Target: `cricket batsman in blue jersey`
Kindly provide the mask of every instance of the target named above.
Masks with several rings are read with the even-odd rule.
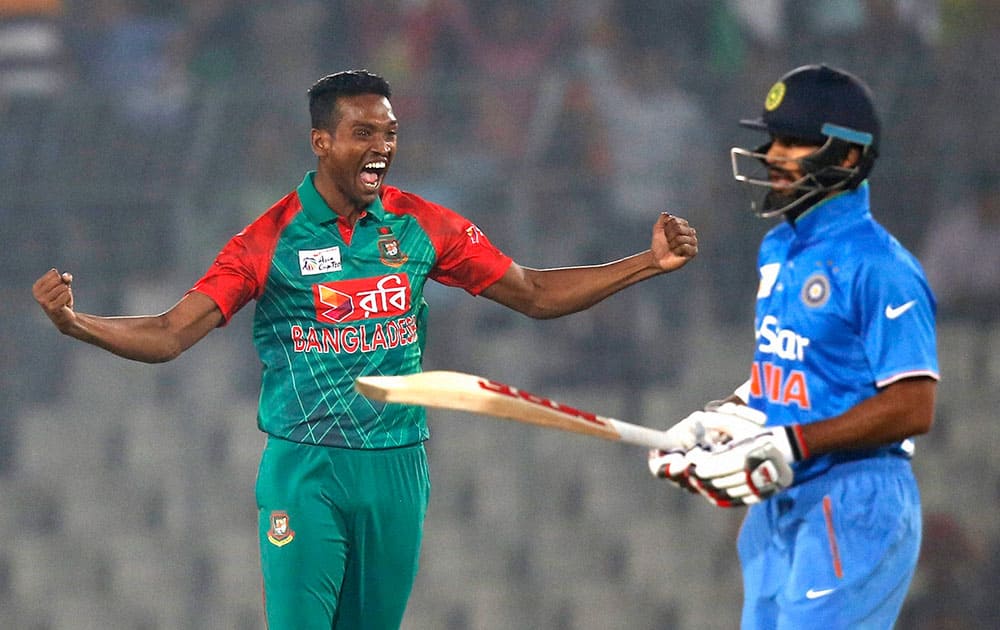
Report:
[[[748,381],[730,396],[688,416],[669,430],[686,448],[649,453],[649,471],[703,496],[718,507],[749,506],[738,540],[744,592],[741,626],[745,629],[890,629],[897,618],[916,567],[921,538],[920,497],[910,462],[915,449],[911,437],[927,432],[932,425],[938,372],[935,331],[935,301],[919,262],[870,214],[868,177],[879,151],[880,123],[869,88],[854,75],[825,65],[809,65],[789,71],[767,93],[761,117],[740,124],[769,133],[768,142],[753,150],[731,149],[735,179],[763,190],[762,201],[753,207],[760,216],[782,219],[763,239],[758,256],[759,278],[755,315],[756,347]]]

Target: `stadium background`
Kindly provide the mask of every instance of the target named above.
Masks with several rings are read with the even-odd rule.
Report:
[[[993,0],[698,1],[562,0],[547,3],[455,0],[242,3],[237,0],[0,1],[0,322],[0,607],[4,626],[26,630],[261,628],[253,484],[262,438],[253,421],[258,372],[249,337],[250,308],[176,361],[159,367],[130,363],[58,336],[32,301],[30,283],[51,265],[74,272],[78,309],[104,314],[162,312],[198,278],[227,238],[294,186],[310,167],[305,89],[322,74],[362,66],[384,74],[393,85],[402,141],[389,181],[462,211],[523,265],[591,264],[643,248],[656,210],[686,216],[699,230],[702,254],[683,272],[642,284],[585,313],[550,322],[532,322],[484,300],[439,287],[428,291],[432,312],[427,367],[479,372],[605,415],[663,427],[742,381],[751,351],[756,243],[770,224],[750,217],[748,200],[730,175],[728,148],[762,140],[735,122],[756,112],[774,78],[800,63],[823,61],[853,70],[871,83],[884,118],[884,152],[872,176],[875,215],[926,260],[941,299],[939,337],[942,378],[935,429],[919,440],[915,464],[925,499],[925,548],[901,628],[982,628],[1000,620],[1000,545],[996,518],[1000,487],[1000,433],[994,424],[1000,396],[1000,279],[996,234],[1000,10]],[[476,417],[433,412],[429,448],[434,488],[421,569],[404,625],[408,629],[732,628],[737,623],[740,589],[732,543],[741,514],[719,510],[647,477],[643,453],[627,447]],[[953,229],[980,190],[993,191],[993,221],[964,232]],[[959,276],[949,279],[944,268],[958,260]]]

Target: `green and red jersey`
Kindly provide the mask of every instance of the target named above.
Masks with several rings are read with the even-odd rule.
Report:
[[[423,290],[427,278],[477,294],[499,279],[510,266],[512,260],[497,249],[474,224],[451,210],[388,185],[351,228],[332,211],[316,191],[311,171],[298,187],[225,244],[209,270],[191,289],[209,296],[219,308],[226,322],[253,298],[257,303],[253,326],[254,342],[263,367],[257,426],[270,435],[295,442],[364,449],[396,447],[418,443],[429,437],[424,408],[372,402],[355,392],[353,384],[358,376],[411,374],[421,369],[426,311]]]

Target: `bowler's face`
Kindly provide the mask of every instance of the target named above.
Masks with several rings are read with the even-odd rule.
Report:
[[[398,124],[388,99],[374,93],[340,98],[334,117],[339,117],[336,127],[332,131],[320,130],[318,139],[314,139],[313,148],[319,159],[319,166],[334,184],[338,196],[344,204],[358,210],[368,206],[378,196],[396,149]]]

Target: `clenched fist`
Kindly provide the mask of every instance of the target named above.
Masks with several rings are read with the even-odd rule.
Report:
[[[48,317],[60,331],[65,333],[72,327],[76,320],[76,315],[73,309],[73,295],[71,286],[73,278],[72,274],[65,272],[61,273],[53,268],[41,276],[34,284],[32,289],[34,297]]]
[[[678,269],[696,256],[698,252],[698,244],[696,230],[690,226],[687,220],[665,212],[660,215],[654,226],[651,249],[657,265],[661,269],[668,272]]]

